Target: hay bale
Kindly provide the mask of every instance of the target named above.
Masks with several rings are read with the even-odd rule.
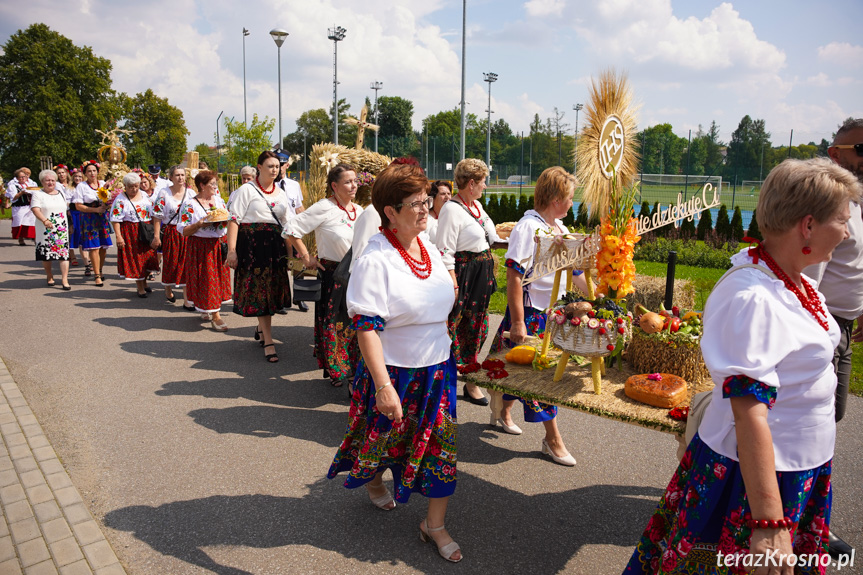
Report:
[[[710,376],[703,359],[698,341],[690,344],[680,344],[664,341],[655,336],[651,336],[638,329],[634,329],[631,340],[624,354],[624,358],[637,373],[668,373],[680,376],[691,385],[703,385],[711,382]]]
[[[659,310],[665,298],[665,278],[636,274],[636,279],[634,283],[635,292],[624,298],[627,304],[627,309],[633,310],[638,303],[650,310]],[[695,286],[691,281],[683,279],[674,279],[673,302],[677,307],[690,309],[694,307],[696,294]]]

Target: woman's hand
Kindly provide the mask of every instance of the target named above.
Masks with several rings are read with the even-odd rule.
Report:
[[[104,214],[107,211],[108,207],[106,204],[102,204],[97,208],[95,208],[95,212],[100,214]]]
[[[153,249],[157,249],[161,247],[161,243],[160,238],[158,234],[155,234],[153,239],[150,244]]]
[[[510,330],[510,335],[509,339],[514,343],[519,344],[523,343],[526,339],[527,333],[526,325],[524,321],[516,322],[518,321],[513,321]]]
[[[795,569],[785,562],[793,553],[789,530],[783,529],[754,529],[751,534],[750,545],[750,554],[757,556],[764,556],[768,554],[775,559],[775,563],[782,566],[764,565],[764,558],[759,562],[762,566],[751,572],[757,575],[793,575]]]
[[[236,269],[238,262],[237,255],[235,250],[232,250],[227,253],[225,264],[232,269]]]
[[[376,406],[379,411],[395,423],[400,423],[402,419],[403,415],[400,399],[396,390],[392,385],[387,385],[375,392],[375,396]]]
[[[309,253],[305,253],[301,258],[302,263],[306,269],[317,269],[324,270],[324,268],[317,259],[317,258]]]
[[[54,225],[50,220],[46,219],[43,223],[44,226],[46,230],[53,230],[55,226]]]
[[[119,235],[116,236],[118,250],[119,249],[121,249],[125,248],[125,242],[123,237]]]

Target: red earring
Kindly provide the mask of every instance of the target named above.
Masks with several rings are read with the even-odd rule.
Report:
[[[804,246],[802,249],[802,253],[805,255],[807,255],[811,254],[812,249],[808,246]]]
[[[398,232],[399,231],[395,228],[392,228],[391,230],[394,234]]]

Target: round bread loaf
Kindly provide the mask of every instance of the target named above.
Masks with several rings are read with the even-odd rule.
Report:
[[[678,376],[661,372],[661,380],[648,379],[648,374],[640,374],[629,377],[625,383],[625,395],[637,401],[661,408],[672,408],[684,401],[687,395],[687,385],[685,380]]]

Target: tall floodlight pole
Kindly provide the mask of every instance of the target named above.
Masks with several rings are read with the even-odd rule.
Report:
[[[466,151],[465,144],[466,137],[465,120],[465,96],[466,74],[466,59],[465,55],[466,49],[466,8],[467,0],[463,0],[463,18],[462,41],[462,66],[461,89],[461,95],[460,108],[461,112],[460,119],[460,159],[464,159]]]
[[[383,83],[378,81],[374,81],[369,87],[375,91],[375,124],[379,125],[378,95],[378,91],[382,89]],[[378,151],[378,134],[379,130],[374,130],[375,137],[374,144],[374,150],[376,154]]]
[[[498,79],[498,75],[496,73],[490,72],[488,73],[483,73],[484,81],[488,83],[488,105],[487,114],[488,112],[487,121],[487,146],[486,163],[491,171],[490,152],[491,122],[490,117],[492,112],[491,107],[491,85]],[[490,171],[489,173],[489,181],[490,179]]]
[[[281,79],[280,50],[289,33],[283,29],[279,28],[275,28],[270,31],[270,34],[277,46],[278,58],[278,77],[279,111],[279,133],[278,148],[281,149],[283,145],[282,118]]]
[[[217,128],[216,132],[217,140],[217,173],[220,168],[219,168],[221,156],[220,135],[219,128],[220,120],[224,112],[225,111],[221,111],[217,118],[216,126]]]
[[[250,33],[244,26],[243,31],[243,63],[244,85],[244,124],[247,128],[247,107],[246,84],[246,69],[245,46],[245,39]]]
[[[576,112],[575,135],[575,151],[574,168],[573,173],[577,175],[577,162],[578,154],[577,156],[578,137],[579,133],[578,128],[578,119],[579,113],[583,108],[583,104],[578,103],[573,106],[573,108]]]
[[[333,108],[333,143],[338,145],[338,106],[337,87],[338,83],[337,76],[337,43],[345,38],[346,29],[340,26],[334,26],[328,30],[328,38],[334,42],[334,65],[333,88],[334,99]]]

